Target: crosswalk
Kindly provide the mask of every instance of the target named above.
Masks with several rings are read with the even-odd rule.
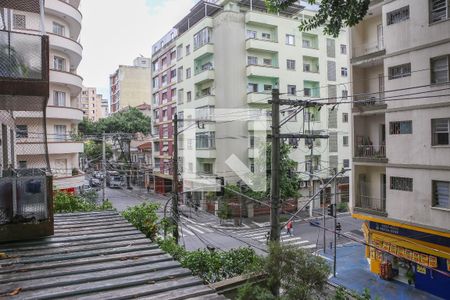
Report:
[[[260,228],[248,230],[234,231],[234,234],[239,237],[249,239],[265,244],[267,240],[267,236],[270,229],[266,227],[264,228]],[[299,248],[306,249],[315,249],[317,245],[313,243],[298,236],[289,236],[282,233],[281,236],[281,243],[285,245],[291,245]]]
[[[201,235],[207,233],[212,233],[215,231],[214,230],[210,228],[212,224],[216,224],[214,223],[198,223],[185,217],[181,217],[181,226],[179,230],[179,234],[184,237]]]

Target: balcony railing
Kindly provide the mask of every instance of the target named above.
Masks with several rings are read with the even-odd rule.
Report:
[[[386,212],[386,199],[375,198],[373,197],[362,195],[358,195],[355,202],[355,207],[358,208],[370,210],[383,213]]]
[[[386,146],[384,145],[356,145],[355,150],[355,157],[376,159],[385,158],[386,158]]]
[[[384,92],[377,92],[379,93],[375,93],[359,94],[354,96],[354,104],[358,106],[370,106],[383,105],[385,104],[384,99]]]
[[[384,44],[384,40],[382,39],[383,40],[362,44],[353,48],[353,58],[360,57],[372,54],[378,54],[378,52],[385,50]]]

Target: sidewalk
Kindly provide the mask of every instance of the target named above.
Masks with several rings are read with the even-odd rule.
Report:
[[[347,289],[362,293],[366,287],[369,289],[373,300],[377,295],[380,299],[393,300],[409,300],[413,299],[424,300],[435,300],[442,299],[408,285],[395,281],[387,281],[380,278],[369,270],[369,265],[364,255],[364,246],[359,244],[352,243],[338,246],[337,251],[337,278],[330,277],[330,281],[336,284],[346,287]],[[317,253],[326,259],[332,266],[333,260],[333,255],[329,251],[324,255],[322,249]]]

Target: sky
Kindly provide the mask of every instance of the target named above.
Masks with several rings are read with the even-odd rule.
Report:
[[[109,99],[109,76],[121,65],[132,65],[133,59],[141,55],[150,57],[152,44],[156,42],[165,34],[183,17],[189,12],[196,0],[81,0],[80,10],[83,15],[81,41],[83,48],[83,57],[78,72],[84,79],[83,84],[88,87],[96,87],[99,93],[103,94],[105,99]]]

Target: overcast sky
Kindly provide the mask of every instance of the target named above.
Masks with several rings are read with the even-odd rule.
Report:
[[[103,93],[105,98],[109,98],[109,75],[113,73],[120,64],[131,65],[134,58],[142,54],[148,58],[151,54],[151,45],[166,33],[184,16],[197,0],[81,0],[80,9],[83,15],[81,42],[83,46],[83,57],[78,72],[84,79],[84,85],[97,88],[99,93]]]

